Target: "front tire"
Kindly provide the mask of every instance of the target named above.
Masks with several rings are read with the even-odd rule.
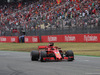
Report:
[[[37,61],[39,58],[39,52],[36,50],[32,51],[31,52],[31,60],[33,61]]]
[[[65,52],[65,56],[68,57],[68,61],[73,61],[74,60],[74,54],[72,50],[69,50]],[[72,57],[73,57],[73,58],[69,58]]]
[[[41,62],[45,62],[47,61],[42,58],[47,57],[47,55],[46,51],[41,51],[40,54],[40,58],[39,58]]]

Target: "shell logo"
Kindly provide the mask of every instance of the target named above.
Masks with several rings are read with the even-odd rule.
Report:
[[[15,42],[15,38],[11,38],[11,42]]]
[[[32,42],[38,42],[38,39],[34,37],[32,37]]]
[[[28,42],[30,40],[27,38],[25,38],[25,42]]]

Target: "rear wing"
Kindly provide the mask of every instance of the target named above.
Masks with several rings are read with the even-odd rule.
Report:
[[[38,46],[38,50],[41,49],[47,49],[49,47],[47,46]],[[58,46],[52,46],[57,49],[62,49],[57,47]]]
[[[46,46],[38,46],[38,50],[41,49],[46,49],[48,47]]]

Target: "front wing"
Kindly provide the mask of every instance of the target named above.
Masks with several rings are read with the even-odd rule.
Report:
[[[75,57],[71,56],[70,57],[66,57],[58,59],[59,58],[49,57],[44,57],[43,60],[47,61],[48,60],[52,60],[50,61],[54,60],[58,61],[65,60],[73,59]]]

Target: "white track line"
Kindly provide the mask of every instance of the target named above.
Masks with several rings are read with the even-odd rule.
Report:
[[[86,75],[100,75],[100,73],[86,73]]]

